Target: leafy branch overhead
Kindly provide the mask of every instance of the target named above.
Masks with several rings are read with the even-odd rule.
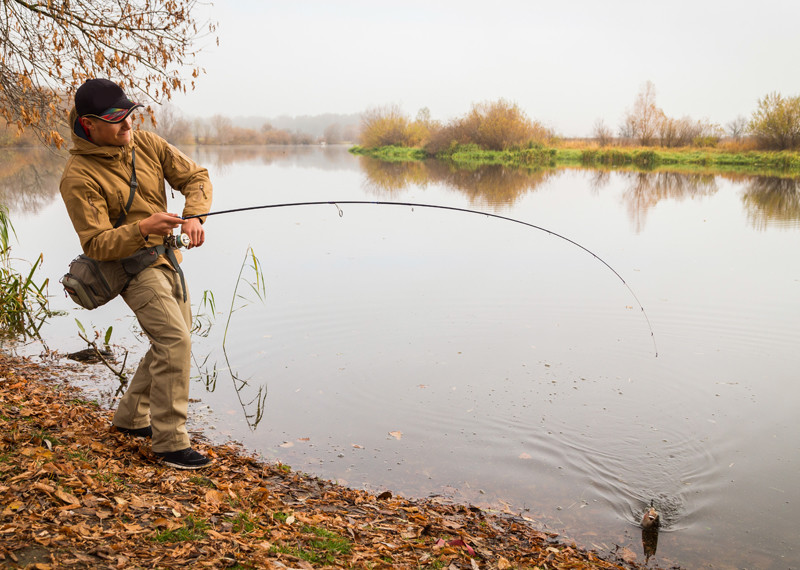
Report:
[[[196,42],[214,33],[217,24],[209,22],[199,23],[195,18],[199,3],[194,0],[66,0],[40,1],[4,0],[0,6],[0,114],[8,123],[15,124],[19,133],[31,128],[43,141],[60,145],[64,141],[58,130],[59,124],[64,124],[74,91],[88,77],[107,77],[121,84],[131,97],[142,102],[160,102],[170,99],[173,93],[185,92],[202,70],[194,62],[200,48],[195,47]]]

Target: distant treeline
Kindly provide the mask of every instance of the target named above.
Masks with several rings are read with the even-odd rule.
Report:
[[[759,100],[749,119],[741,115],[723,127],[704,119],[680,118],[669,117],[656,103],[655,88],[651,82],[647,82],[636,97],[632,108],[626,112],[616,132],[601,119],[596,121],[590,142],[598,147],[625,146],[676,148],[694,147],[711,148],[724,144],[727,150],[737,151],[754,150],[800,150],[800,96],[784,97],[778,93],[771,93]],[[558,146],[565,141],[561,137],[538,121],[530,118],[514,103],[501,99],[494,102],[475,104],[469,112],[446,123],[431,120],[429,111],[424,107],[413,121],[396,106],[372,109],[362,115],[359,143],[365,150],[391,146],[420,149],[430,156],[446,156],[464,147],[476,147],[481,150],[494,151],[520,150],[537,146]]]
[[[287,117],[279,117],[273,120],[255,117],[242,117],[234,119],[219,114],[207,119],[199,119],[189,120],[180,115],[173,107],[162,106],[156,115],[155,125],[149,122],[145,128],[153,130],[174,144],[183,145],[189,144],[208,145],[303,145],[324,143],[352,143],[358,139],[358,115],[339,115],[329,114],[317,116]]]
[[[497,101],[474,104],[469,112],[446,122],[433,120],[428,109],[423,107],[413,120],[396,106],[373,108],[361,114],[263,118],[214,116],[210,118],[187,119],[172,105],[163,105],[148,113],[138,113],[139,126],[156,132],[175,145],[289,145],[327,143],[359,143],[365,150],[391,146],[419,149],[430,157],[451,154],[463,146],[492,151],[520,150],[537,146],[563,146],[565,139],[539,121],[530,118],[514,103],[501,99]],[[764,95],[748,118],[741,115],[723,127],[704,119],[670,117],[657,104],[654,84],[646,82],[615,130],[598,118],[590,138],[581,140],[598,148],[628,146],[674,148],[723,148],[728,151],[769,150],[800,150],[800,95],[785,97],[776,92]],[[29,130],[20,135],[15,124],[0,126],[0,146],[33,146],[41,144]],[[69,133],[65,124],[59,132],[68,141]]]
[[[210,118],[186,119],[174,106],[165,105],[155,109],[152,120],[147,113],[137,113],[138,127],[156,132],[170,142],[177,145],[301,145],[325,143],[355,143],[358,139],[360,114],[329,114],[293,117],[282,116],[271,119],[260,117],[242,117],[232,118],[216,115]],[[37,146],[41,143],[30,129],[19,135],[16,125],[0,126],[0,147],[18,146],[22,147]],[[69,141],[70,136],[67,126],[63,125],[59,130],[62,137]]]

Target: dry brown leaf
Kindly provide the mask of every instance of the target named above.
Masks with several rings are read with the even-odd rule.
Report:
[[[205,500],[210,503],[214,505],[219,505],[225,498],[226,495],[215,489],[209,489],[205,494]]]
[[[80,501],[77,497],[60,489],[56,489],[54,492],[55,496],[64,502],[68,504],[79,505]]]
[[[41,482],[36,482],[33,486],[35,489],[43,491],[47,493],[53,493],[55,492],[55,488],[51,486]]]

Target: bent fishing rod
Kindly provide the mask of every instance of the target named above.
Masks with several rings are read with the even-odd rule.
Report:
[[[445,210],[484,216],[518,224],[541,231],[565,241],[581,249],[596,259],[612,272],[623,284],[635,300],[648,326],[656,358],[659,355],[652,326],[645,310],[637,295],[621,275],[607,262],[598,255],[583,245],[561,234],[538,225],[521,220],[493,213],[452,206],[408,202],[386,201],[352,200],[336,201],[313,201],[286,203],[268,204],[216,211],[200,214],[186,216],[182,219],[203,218],[209,216],[255,210],[305,206],[334,205],[337,209],[340,217],[344,216],[340,205],[368,205],[414,207]]]

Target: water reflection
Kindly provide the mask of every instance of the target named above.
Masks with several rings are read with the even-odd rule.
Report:
[[[225,372],[230,378],[244,418],[250,430],[255,430],[264,417],[267,392],[267,387],[265,382],[258,385],[251,384],[251,378],[243,378],[233,369],[227,349],[223,345],[222,350],[225,367],[219,368],[216,361],[210,362],[212,354],[206,354],[202,360],[198,360],[193,352],[192,356],[194,367],[197,372],[197,377],[208,393],[214,393],[218,387],[218,381],[221,373]]]
[[[800,221],[800,179],[732,174],[693,173],[665,171],[646,171],[597,169],[588,171],[590,186],[595,192],[610,184],[614,176],[625,178],[627,187],[622,197],[630,219],[637,234],[644,230],[648,213],[663,200],[679,201],[711,196],[719,191],[718,179],[730,179],[748,184],[743,200],[748,216],[755,228],[764,229],[769,222],[775,221],[783,223]],[[540,185],[563,173],[565,169],[545,169],[537,170],[517,169],[496,165],[481,166],[473,169],[459,169],[448,163],[433,160],[414,162],[385,162],[369,157],[359,157],[359,164],[365,175],[365,185],[368,191],[385,196],[396,195],[413,186],[424,188],[431,184],[440,184],[460,191],[469,197],[471,203],[511,205],[525,195],[536,190]]]
[[[638,233],[644,230],[647,215],[650,210],[663,200],[672,200],[679,201],[714,195],[718,190],[716,176],[708,174],[691,174],[671,172],[624,172],[620,175],[627,179],[627,187],[622,196],[635,231]]]
[[[366,175],[366,188],[386,196],[398,193],[413,185],[424,188],[429,184],[439,184],[459,190],[469,197],[471,203],[496,204],[513,204],[521,197],[534,190],[544,182],[562,171],[554,169],[531,170],[511,168],[499,165],[486,165],[471,169],[457,168],[449,163],[432,160],[416,162],[385,162],[368,157],[359,157],[359,162]]]
[[[749,220],[756,229],[765,230],[770,222],[788,223],[800,221],[800,179],[769,177],[760,177],[750,180],[742,197],[743,203]]]
[[[67,155],[42,148],[34,149],[0,149],[0,202],[15,212],[35,213],[52,202],[58,194],[59,183]]]
[[[648,212],[664,199],[680,201],[715,195],[719,190],[718,179],[728,179],[747,185],[742,200],[749,220],[755,229],[764,230],[770,222],[787,223],[800,221],[800,179],[771,176],[754,176],[739,174],[718,175],[707,173],[620,171],[618,175],[628,179],[628,186],[623,197],[631,220],[637,233],[643,231]],[[611,170],[594,170],[591,175],[590,185],[594,190],[598,190],[610,183],[612,175]]]
[[[250,430],[254,430],[263,418],[267,393],[266,383],[255,386],[251,383],[251,377],[245,378],[233,368],[227,345],[228,334],[234,313],[245,308],[254,301],[238,291],[240,285],[246,285],[262,305],[266,293],[265,282],[260,262],[252,247],[248,246],[233,292],[227,319],[224,325],[220,346],[225,365],[224,369],[219,369],[216,361],[209,364],[211,353],[207,354],[200,363],[194,355],[196,348],[192,356],[195,366],[207,392],[215,393],[220,372],[227,372],[230,378],[245,420]],[[216,305],[213,292],[206,290],[200,303],[194,313],[192,332],[202,339],[207,339],[215,330]]]
[[[451,164],[433,160],[391,163],[360,156],[356,162],[343,146],[330,145],[326,147],[244,146],[222,147],[187,147],[186,152],[220,176],[247,162],[259,165],[283,164],[326,170],[360,170],[364,173],[366,190],[385,196],[396,195],[413,186],[424,188],[431,184],[438,184],[458,190],[469,197],[471,203],[489,205],[512,204],[544,183],[563,173],[563,169],[526,170],[490,165],[469,169],[457,169]],[[623,198],[630,219],[637,233],[644,231],[648,213],[663,200],[679,201],[714,195],[719,192],[719,179],[728,179],[747,185],[742,200],[748,218],[755,229],[764,230],[769,223],[792,224],[800,223],[800,179],[771,176],[753,176],[738,173],[721,175],[663,171],[643,171],[598,169],[589,171],[589,185],[596,192],[610,184],[614,176],[621,176],[628,182]],[[56,199],[61,173],[67,156],[66,152],[37,148],[0,150],[0,202],[18,212],[35,213]]]
[[[359,167],[343,145],[330,145],[322,147],[310,146],[231,146],[214,147],[200,146],[182,149],[197,162],[212,170],[217,174],[224,174],[230,171],[236,164],[249,163],[260,165],[268,165],[276,163],[300,167],[309,167],[325,170],[355,170]]]

